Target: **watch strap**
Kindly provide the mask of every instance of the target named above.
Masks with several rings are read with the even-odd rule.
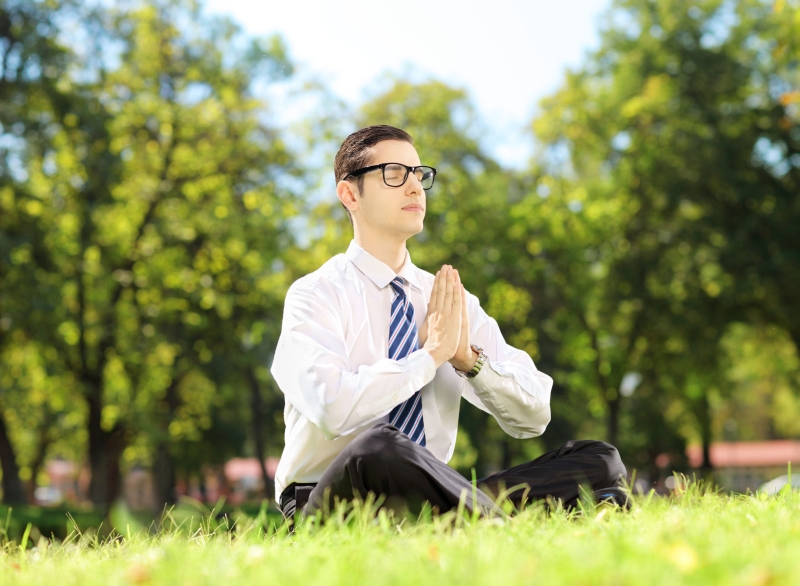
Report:
[[[454,368],[454,369],[459,376],[469,379],[474,378],[481,370],[484,366],[488,358],[483,348],[474,345],[471,345],[472,350],[478,353],[478,357],[473,367],[470,371],[464,372]]]

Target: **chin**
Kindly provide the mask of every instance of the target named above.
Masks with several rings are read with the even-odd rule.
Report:
[[[396,221],[384,223],[382,227],[385,234],[391,234],[404,239],[408,239],[422,232],[424,223],[422,218],[398,218]]]
[[[417,225],[409,226],[409,237],[414,236],[422,232],[424,228],[423,224],[424,223],[420,221]]]

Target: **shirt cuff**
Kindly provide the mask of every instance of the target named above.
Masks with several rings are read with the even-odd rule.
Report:
[[[488,357],[477,375],[467,380],[472,384],[476,391],[488,391],[496,387],[500,381],[500,375],[492,368]]]
[[[425,381],[420,387],[432,381],[436,374],[436,366],[435,361],[429,352],[423,348],[413,352],[406,357],[409,370],[418,371]]]

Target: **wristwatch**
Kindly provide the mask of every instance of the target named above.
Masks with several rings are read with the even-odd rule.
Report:
[[[488,359],[484,349],[473,344],[471,346],[472,350],[478,353],[478,357],[475,364],[471,370],[467,372],[460,371],[454,367],[454,369],[459,376],[469,379],[475,377],[480,371]]]

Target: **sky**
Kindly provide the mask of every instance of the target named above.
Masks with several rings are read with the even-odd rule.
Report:
[[[405,0],[401,2],[379,2],[364,0],[206,0],[206,10],[213,14],[224,14],[241,24],[248,33],[256,35],[279,33],[285,38],[298,75],[318,79],[354,108],[385,87],[381,82],[386,73],[413,72],[415,78],[434,78],[467,90],[487,131],[482,138],[484,146],[502,162],[515,168],[525,164],[533,151],[533,141],[527,132],[540,100],[558,88],[567,69],[579,66],[588,52],[599,47],[600,15],[610,7],[610,0]]]

